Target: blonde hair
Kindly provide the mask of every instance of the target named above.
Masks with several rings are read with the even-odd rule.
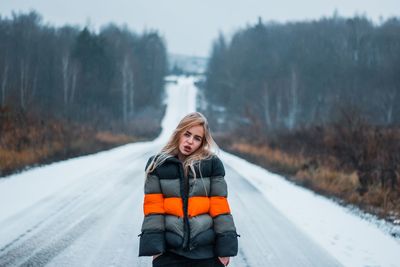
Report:
[[[196,173],[194,169],[195,164],[198,164],[200,171],[200,161],[204,159],[210,159],[214,154],[213,150],[218,150],[218,146],[215,142],[211,135],[209,127],[208,122],[205,116],[199,112],[193,112],[188,114],[181,120],[171,136],[169,140],[166,144],[152,161],[149,165],[146,170],[146,176],[164,162],[168,158],[178,155],[179,149],[179,141],[181,136],[189,129],[194,126],[202,125],[204,129],[204,136],[202,140],[202,143],[198,149],[184,159],[183,166],[186,177],[190,167],[195,179],[196,177]]]

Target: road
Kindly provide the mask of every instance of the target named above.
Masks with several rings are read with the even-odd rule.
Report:
[[[15,212],[9,212],[0,218],[0,266],[151,266],[149,257],[138,257],[138,237],[143,217],[142,211],[144,172],[144,167],[147,159],[161,148],[181,117],[194,109],[196,92],[190,78],[168,86],[168,107],[163,123],[163,132],[155,141],[128,145],[92,156],[89,160],[86,156],[73,161],[63,163],[62,171],[55,164],[46,174],[46,179],[62,179],[66,180],[61,188],[56,188],[39,197],[31,197],[33,202],[18,204],[18,198],[30,197],[25,188],[12,187],[15,192],[11,192],[2,205],[16,205]],[[242,177],[230,166],[225,164],[229,193],[229,200],[239,235],[239,255],[232,259],[230,266],[342,266],[339,262],[315,243],[268,202],[261,192]],[[23,177],[18,177],[26,180],[26,186],[35,182]],[[6,185],[0,182],[0,189]]]

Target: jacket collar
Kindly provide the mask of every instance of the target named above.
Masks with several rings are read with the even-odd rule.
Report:
[[[182,163],[178,158],[177,156],[176,156],[172,156],[168,158],[164,161],[167,162]]]

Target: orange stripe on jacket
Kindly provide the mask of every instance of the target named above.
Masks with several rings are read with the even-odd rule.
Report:
[[[190,197],[188,203],[188,213],[189,217],[193,217],[201,214],[208,213],[210,208],[210,199],[207,197]]]
[[[167,198],[164,198],[164,205],[165,213],[173,215],[180,217],[183,217],[183,203],[181,198],[179,197],[171,197]]]
[[[230,210],[228,202],[226,197],[218,196],[214,197],[210,197],[210,207],[209,214],[213,217],[223,214],[230,213]]]
[[[163,194],[145,194],[143,207],[144,209],[144,213],[147,217],[148,214],[156,213],[157,214],[164,214],[165,212],[164,207]]]

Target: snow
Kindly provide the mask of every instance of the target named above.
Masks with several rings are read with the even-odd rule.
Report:
[[[349,210],[326,198],[315,194],[308,190],[289,182],[279,175],[271,173],[260,167],[228,153],[222,152],[221,157],[224,162],[233,168],[263,193],[266,198],[279,210],[283,213],[300,228],[334,256],[345,266],[400,266],[400,242],[374,225],[372,222],[364,220],[351,212]]]
[[[122,159],[132,150],[138,151],[142,150],[145,151],[149,149],[149,144],[153,147],[158,147],[167,141],[173,130],[180,120],[179,114],[194,111],[194,108],[188,108],[182,111],[182,108],[168,108],[166,112],[165,118],[162,123],[163,131],[159,137],[152,142],[141,142],[120,147],[94,154],[75,158],[55,163],[42,167],[37,167],[27,171],[0,179],[0,222],[29,206],[29,205],[57,192],[62,193],[67,186],[72,186],[74,182],[82,183],[82,180],[91,178],[88,173],[93,177],[92,171],[98,166],[103,166],[102,162],[106,161],[112,164],[118,159]],[[170,86],[168,96],[166,100],[169,104],[169,107],[179,107],[182,100],[189,103],[188,107],[195,107],[195,96],[196,92],[193,86],[193,79],[189,78],[184,79],[180,78],[177,86]],[[186,99],[181,100],[179,88],[187,91]],[[97,172],[101,172],[104,170],[100,167]],[[107,163],[107,168],[112,166]],[[12,199],[12,204],[8,201]]]
[[[73,193],[74,199],[84,195],[88,190],[96,185],[108,194],[114,193],[107,184],[111,170],[119,170],[122,174],[120,184],[126,183],[126,176],[133,172],[141,172],[134,166],[129,167],[129,162],[139,159],[140,169],[148,155],[160,149],[170,136],[183,114],[194,111],[196,104],[196,90],[193,84],[196,78],[191,77],[171,77],[178,81],[167,86],[168,96],[166,100],[168,104],[165,118],[162,123],[163,131],[157,139],[151,142],[143,142],[122,146],[111,150],[72,159],[36,168],[0,179],[0,226],[4,227],[0,233],[0,249],[7,250],[6,245],[18,236],[19,240],[26,229],[33,229],[32,225],[39,225],[41,216],[49,210],[62,210],[62,201],[56,202],[49,201],[56,195],[58,199],[69,198]],[[344,266],[358,267],[365,266],[383,266],[391,267],[400,266],[400,242],[379,228],[375,224],[360,217],[349,210],[328,199],[289,182],[280,176],[221,150],[220,155],[223,162],[242,176],[262,193],[263,197],[302,231]],[[131,218],[124,212],[132,204],[121,196],[114,201],[118,208],[110,206],[109,210],[114,210],[117,217],[110,218],[111,221],[121,217]],[[117,222],[109,224],[107,220],[92,229],[102,229],[102,224],[107,230],[97,237],[102,240],[114,235],[109,231]],[[80,261],[72,258],[79,249],[72,244],[69,249],[70,256],[60,257],[67,267],[69,263]],[[118,233],[124,237],[122,245],[126,246],[135,242],[129,235],[140,227],[139,222],[133,230]],[[24,213],[30,209],[34,215],[25,220]],[[116,252],[120,253],[128,249],[120,246]],[[142,183],[134,188],[139,194]],[[95,246],[94,240],[85,243]],[[138,264],[145,264],[146,260],[141,259]],[[139,202],[141,196],[134,196]],[[127,227],[129,223],[119,222]],[[127,231],[128,227],[120,230]],[[117,245],[117,238],[113,244]],[[96,198],[89,200],[95,202]]]

